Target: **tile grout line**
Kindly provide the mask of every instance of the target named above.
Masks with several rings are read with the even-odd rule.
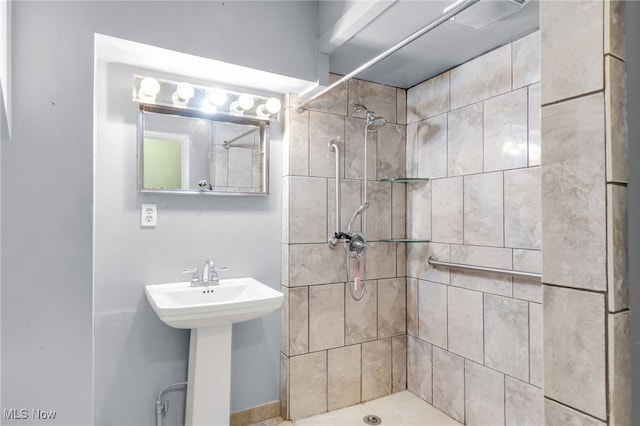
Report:
[[[605,424],[609,423],[607,421],[586,412],[570,405],[566,404],[547,395],[544,395],[544,399],[551,401],[561,406],[577,412],[588,417],[592,419],[595,419],[604,422]]]
[[[449,299],[449,286],[445,286],[445,306],[446,310],[445,314],[446,328],[447,332],[446,333],[445,351],[449,351],[449,337],[448,333],[449,325],[449,303],[448,305]]]
[[[529,370],[528,378],[528,382],[530,385],[531,381],[531,349],[532,345],[531,338],[531,304],[529,301],[527,304],[527,309],[528,337],[528,355],[527,353],[528,359],[528,372]]]
[[[611,315],[615,315],[622,314],[626,312],[630,312],[630,308],[628,307],[613,311],[608,311],[608,314]]]
[[[544,108],[575,100],[588,97],[600,93],[604,93],[604,88],[572,96],[548,102],[543,105],[541,101],[541,109]]]
[[[614,59],[616,59],[621,62],[625,64],[626,64],[626,60],[624,59],[612,52],[608,52],[604,53],[604,55],[605,60],[608,57]]]
[[[557,284],[545,282],[542,282],[542,285],[561,289],[565,289],[577,291],[581,291],[594,294],[598,294],[603,295],[606,299],[607,294],[607,290],[595,290],[591,289],[583,288],[568,286]]]
[[[609,161],[613,161],[613,157],[608,155],[608,146],[613,144],[613,141],[607,140],[608,127],[607,124],[607,114],[611,120],[611,107],[607,109],[607,93],[612,97],[611,82],[613,76],[607,70],[607,57],[605,53],[603,60],[603,113],[604,145],[603,150],[605,175],[604,178],[604,194],[605,200],[604,213],[605,227],[604,225],[605,235],[604,241],[605,247],[605,275],[604,314],[604,357],[605,415],[608,421],[611,417],[611,392],[610,388],[611,382],[611,378],[609,372],[610,365],[609,350],[609,342],[613,337],[609,335],[609,319],[608,312],[611,294],[610,287],[616,284],[609,282],[609,272],[613,273],[612,267],[609,263],[609,252],[614,248],[610,246],[609,241],[613,227],[613,209],[611,207],[612,217],[609,217],[610,206],[612,206],[613,188],[609,191],[607,180],[608,169],[607,165]],[[606,24],[604,21],[608,16],[603,10],[603,52],[606,51],[604,44],[606,28]],[[614,67],[609,66],[609,71]],[[603,7],[608,3],[603,3]],[[614,167],[612,164],[612,171]]]
[[[482,336],[483,340],[482,342],[482,346],[483,358],[482,365],[485,366],[486,360],[486,347],[485,349],[486,344],[485,327],[486,323],[485,318],[485,303],[486,293],[482,292],[480,292],[482,295]]]
[[[325,366],[326,370],[325,381],[325,412],[328,412],[329,394],[329,359],[328,354],[329,350],[328,349],[324,351],[325,353]]]
[[[531,169],[536,168],[541,168],[541,165],[537,164],[532,166],[528,166],[512,167],[504,169],[500,169],[484,172],[480,172],[464,173],[450,176],[442,177],[429,178],[429,181],[439,181],[444,180],[449,178],[464,177],[481,176],[486,174],[502,172],[509,171],[518,171]],[[608,183],[623,185],[627,186],[629,182],[617,182],[613,181]]]
[[[507,397],[506,380],[506,376],[503,376],[503,413],[504,425],[507,425],[507,417],[506,413],[507,409],[507,400],[506,402]]]
[[[434,361],[433,363],[434,356],[433,345],[430,345],[431,353],[431,400],[431,404],[433,407],[434,397],[433,387],[434,367]]]
[[[462,179],[461,186],[461,191],[462,223],[462,240],[461,245],[465,245],[465,213],[465,187],[466,177],[462,175],[461,181]],[[450,248],[449,258],[451,261],[451,246]],[[450,280],[452,276],[450,271],[450,273]]]
[[[486,148],[485,138],[486,134],[485,130],[486,110],[486,100],[481,100],[482,114],[482,125],[481,129],[482,137],[481,163],[482,174],[489,172],[491,172],[486,170],[485,160],[486,160],[485,150]]]
[[[517,89],[514,89],[514,69],[513,71],[514,55],[513,42],[511,42],[510,44],[509,42],[510,55],[510,59],[511,59],[509,64],[510,66],[510,85],[511,89],[510,93]]]
[[[531,124],[530,120],[531,108],[530,110],[531,95],[530,97],[531,86],[527,86],[527,102],[526,106],[527,112],[527,126],[526,130],[527,146],[527,162],[526,160],[527,167],[531,167],[531,163],[530,142],[531,144],[530,132]]]
[[[311,300],[311,286],[306,286],[307,306],[307,344],[306,353],[311,353],[310,342],[311,344],[311,324],[310,326],[311,320],[310,310]]]
[[[463,373],[463,423],[467,425],[467,411],[466,406],[467,396],[467,392],[466,379],[467,371],[465,359],[466,358],[462,357]]]
[[[306,139],[306,152],[307,156],[306,163],[307,161],[306,170],[306,175],[309,176],[311,175],[311,120],[311,116],[310,111],[305,111],[304,113],[306,116],[306,134],[307,132]],[[291,139],[290,144],[291,146]]]
[[[505,172],[503,169],[502,174],[502,228],[503,232],[502,241],[502,246],[506,248],[506,205],[505,176]],[[512,262],[510,267],[513,268],[513,250],[511,250],[511,258]],[[513,294],[513,279],[512,282],[512,296]]]

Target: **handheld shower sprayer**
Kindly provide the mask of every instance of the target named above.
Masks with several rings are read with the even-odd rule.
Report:
[[[352,229],[355,221],[357,217],[361,215],[363,212],[369,208],[369,204],[370,203],[366,202],[365,203],[359,206],[354,212],[349,222],[347,230],[347,233],[350,234],[352,233]]]
[[[354,212],[349,222],[347,232],[348,240],[344,240],[344,249],[347,255],[347,277],[348,281],[347,285],[354,300],[361,300],[364,295],[364,287],[366,272],[366,265],[364,261],[364,257],[366,253],[367,243],[364,232],[353,232],[353,228],[357,217],[363,215],[370,205],[366,202],[358,207]],[[352,274],[351,269],[351,258],[355,263],[355,272],[353,275],[353,281],[351,281]]]
[[[360,257],[364,255],[366,250],[366,238],[362,232],[353,232],[353,226],[357,217],[361,215],[364,211],[368,209],[369,205],[368,203],[364,203],[357,208],[350,219],[346,235],[347,237],[344,248],[349,257]]]

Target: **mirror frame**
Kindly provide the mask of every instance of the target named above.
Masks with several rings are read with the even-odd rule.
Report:
[[[185,195],[190,194],[224,196],[263,196],[269,194],[269,121],[240,116],[233,116],[226,114],[209,113],[181,108],[175,108],[150,104],[139,103],[137,138],[138,192],[142,193],[165,194],[174,194]],[[168,115],[203,119],[215,122],[222,122],[251,125],[259,128],[260,142],[260,166],[261,172],[259,192],[218,191],[205,189],[152,189],[144,188],[144,131],[145,112],[149,112]]]

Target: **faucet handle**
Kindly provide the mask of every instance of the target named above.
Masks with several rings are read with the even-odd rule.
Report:
[[[191,279],[191,286],[200,282],[200,279],[198,273],[198,268],[191,268],[189,269],[185,269],[181,272],[184,274],[192,274]]]
[[[230,268],[225,266],[223,267],[214,267],[215,271],[219,272],[224,271],[226,271]]]

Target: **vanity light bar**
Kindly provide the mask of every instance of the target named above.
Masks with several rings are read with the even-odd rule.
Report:
[[[134,75],[132,96],[134,102],[199,111],[204,113],[219,114],[231,116],[255,118],[261,120],[278,120],[281,107],[281,100],[277,97],[269,97],[248,93],[240,93],[217,87],[208,87],[196,85],[185,82],[178,82],[140,75]]]

